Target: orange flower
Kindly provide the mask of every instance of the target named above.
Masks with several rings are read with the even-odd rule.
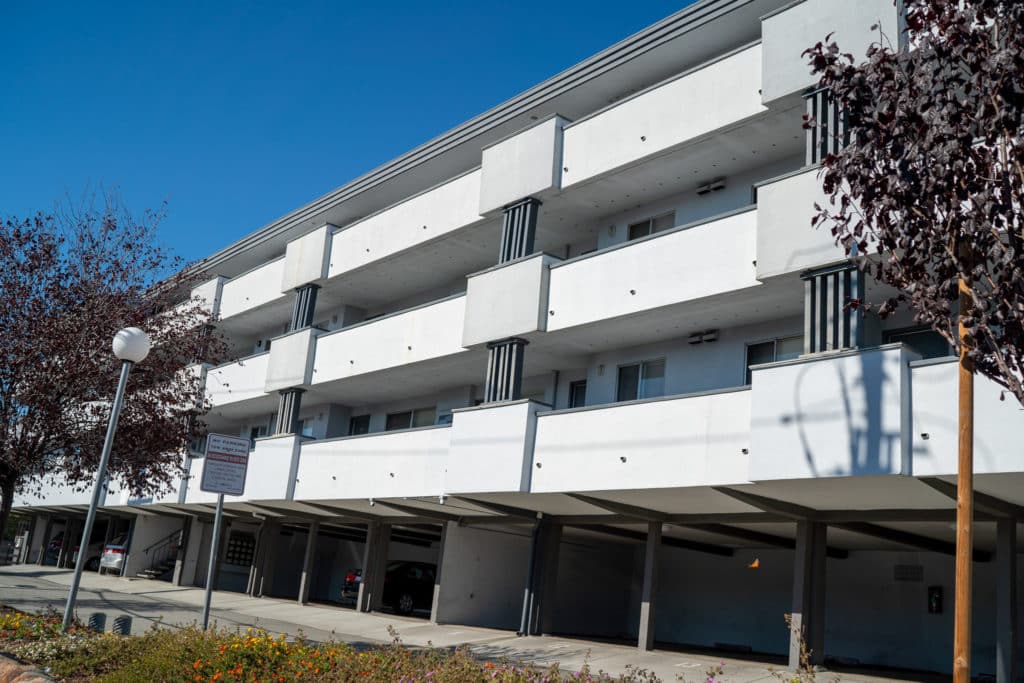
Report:
[[[491,662],[487,661],[489,662],[485,662],[483,666],[488,669],[493,669],[495,665]]]
[[[202,665],[201,659],[196,659],[193,665],[194,670],[198,670]]]

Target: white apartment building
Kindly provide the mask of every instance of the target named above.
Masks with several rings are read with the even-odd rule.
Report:
[[[801,128],[802,113],[821,104],[801,51],[833,31],[844,49],[860,55],[878,32],[900,36],[900,16],[890,0],[702,0],[208,256],[210,280],[195,290],[217,314],[240,360],[203,369],[212,402],[209,431],[252,438],[246,495],[228,498],[217,588],[340,605],[347,573],[363,571],[356,609],[408,608],[386,603],[386,568],[404,560],[434,567],[430,617],[440,622],[636,641],[644,649],[676,644],[792,657],[795,644],[782,615],[792,613],[819,661],[948,672],[952,668],[957,367],[946,343],[902,313],[884,321],[844,310],[845,299],[886,293],[848,264],[827,231],[810,228],[823,145]],[[979,377],[977,392],[973,672],[1012,682],[1020,595],[1016,566],[1018,523],[1024,516],[1024,424],[1019,407]],[[205,582],[215,496],[198,490],[204,461],[197,450],[178,490],[158,499],[132,500],[112,486],[97,528],[101,542],[127,535],[127,575],[148,569],[185,585]],[[68,561],[52,539],[76,536],[89,497],[52,485],[40,496],[16,501],[24,522],[23,562]]]

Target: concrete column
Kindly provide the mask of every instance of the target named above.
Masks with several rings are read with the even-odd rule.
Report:
[[[192,517],[184,517],[182,524],[182,529],[180,533],[177,552],[172,577],[172,584],[180,586],[181,584],[185,561],[189,544],[189,539],[192,523]]]
[[[441,537],[437,563],[436,567],[431,609],[430,617],[430,621],[433,625],[438,623],[438,615],[441,593],[441,583],[442,569],[444,561],[445,546],[449,522],[441,523]]]
[[[653,649],[655,632],[655,597],[657,588],[658,570],[662,540],[662,522],[649,522],[648,527],[647,539],[645,545],[643,576],[641,597],[638,646],[641,651],[647,651]]]
[[[791,619],[793,629],[790,640],[789,659],[789,669],[796,669],[800,664],[800,635],[802,634],[805,645],[811,651],[810,664],[821,664],[824,659],[824,617],[826,577],[825,572],[827,526],[821,522],[799,521],[797,525],[797,530],[794,563]]]
[[[527,601],[527,629],[525,635],[538,635],[551,633],[553,627],[554,611],[557,593],[557,579],[559,556],[562,534],[562,525],[552,522],[547,518],[543,518],[537,522],[535,543],[533,543],[532,576],[528,576]]]
[[[1017,525],[1015,519],[1000,519],[997,523],[997,558],[996,659],[996,683],[1014,683],[1017,679],[1017,635],[1018,631],[1017,614]]]
[[[298,601],[300,605],[307,604],[312,578],[313,563],[315,555],[319,525],[319,521],[312,521],[309,526],[301,576],[298,597]]]
[[[256,541],[245,593],[251,597],[255,595],[256,586],[260,576],[260,571],[265,552],[264,547],[265,546],[264,539],[267,523],[265,520],[260,522],[256,534]]]
[[[388,548],[390,541],[390,525],[374,521],[367,524],[367,537],[362,569],[362,580],[359,586],[357,598],[357,610],[364,612],[378,610],[382,605],[382,593],[388,557]]]
[[[272,589],[276,566],[273,548],[279,538],[280,525],[276,522],[267,521],[261,544],[263,548],[258,576],[254,584],[254,595],[258,597],[268,596]]]
[[[48,514],[45,517],[44,529],[43,534],[40,540],[40,546],[36,562],[39,565],[44,565],[46,550],[52,532],[53,516]]]
[[[56,562],[57,567],[62,568],[66,566],[72,545],[73,529],[72,531],[73,523],[71,518],[65,518],[65,522],[63,538]]]

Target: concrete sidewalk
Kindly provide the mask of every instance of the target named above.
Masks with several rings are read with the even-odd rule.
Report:
[[[476,657],[487,660],[506,658],[541,667],[558,662],[563,670],[577,670],[588,661],[592,669],[617,674],[632,666],[650,670],[668,683],[681,677],[692,683],[701,683],[709,666],[723,661],[727,683],[749,683],[774,680],[771,671],[784,668],[782,660],[729,658],[716,653],[666,650],[642,653],[633,646],[576,639],[552,637],[521,638],[508,631],[473,627],[432,624],[422,619],[375,613],[361,613],[345,608],[313,605],[299,606],[295,601],[269,598],[252,598],[241,594],[217,591],[212,599],[211,621],[228,628],[260,627],[274,633],[299,634],[318,641],[337,640],[361,648],[391,642],[388,626],[395,628],[404,643],[412,646],[467,647]],[[174,586],[164,582],[104,576],[88,572],[83,577],[76,612],[84,621],[97,612],[105,614],[108,630],[118,616],[131,615],[133,633],[143,632],[156,624],[169,628],[198,622],[204,595],[202,588]],[[37,611],[52,607],[62,611],[71,580],[71,571],[33,565],[0,566],[0,603],[26,611]],[[846,670],[834,672],[846,683],[882,683],[886,681],[946,681],[950,678],[928,674],[865,672]],[[831,681],[834,675],[828,672],[822,680]]]

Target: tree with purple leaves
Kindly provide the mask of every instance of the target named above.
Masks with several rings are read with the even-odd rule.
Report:
[[[968,359],[976,369],[1024,403],[1024,227],[1021,210],[1024,191],[1024,141],[1020,135],[1024,110],[1024,4],[1014,0],[905,0],[905,35],[880,37],[864,56],[844,54],[831,36],[804,52],[846,127],[827,131],[824,122],[805,117],[805,127],[818,127],[823,135],[844,134],[841,146],[823,159],[821,174],[828,203],[817,208],[814,224],[830,226],[838,243],[874,278],[899,290],[901,294],[883,302],[850,302],[854,306],[876,306],[883,317],[903,301],[909,303],[919,323],[930,325],[960,352],[958,329],[958,281],[963,280],[969,305],[963,309]]]

